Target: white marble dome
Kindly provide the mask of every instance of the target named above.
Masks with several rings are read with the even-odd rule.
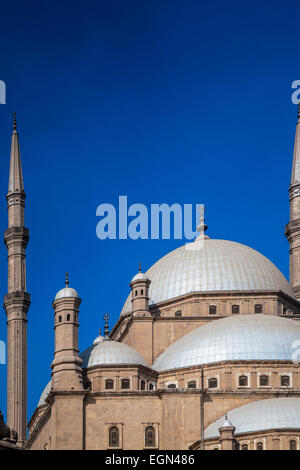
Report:
[[[272,315],[252,314],[234,316],[212,321],[193,330],[176,341],[170,346],[155,360],[153,368],[158,371],[188,367],[225,361],[241,361],[248,360],[259,361],[263,360],[280,361],[292,361],[300,336],[300,322]]]
[[[283,275],[270,260],[257,251],[245,245],[230,241],[206,238],[203,243],[203,248],[198,250],[189,250],[184,246],[178,248],[158,260],[146,273],[151,282],[149,290],[149,301],[151,305],[192,292],[227,291],[282,291],[294,298],[293,290]],[[121,314],[131,312],[131,292],[124,305]]]
[[[263,431],[277,429],[300,429],[300,398],[286,398],[266,399],[252,402],[229,411],[227,415],[229,420],[235,428],[235,434]],[[223,416],[210,425],[205,432],[205,439],[219,437],[219,428],[223,425],[225,417]]]
[[[99,365],[141,365],[147,367],[149,367],[146,362],[136,350],[126,344],[108,340],[107,342],[100,334],[94,341],[92,345],[82,352],[80,356],[83,361],[82,367],[85,369],[91,367]],[[51,380],[45,388],[39,400],[38,406],[42,406],[46,403],[46,399],[51,389]]]
[[[62,289],[56,294],[55,299],[56,300],[63,298],[71,298],[69,297],[77,298],[79,297],[77,292],[75,289],[68,287],[66,287]]]
[[[98,365],[116,364],[141,365],[149,367],[146,362],[136,350],[124,343],[113,341],[107,340],[109,341],[102,341],[95,343],[80,354],[83,361],[82,368],[87,368]]]

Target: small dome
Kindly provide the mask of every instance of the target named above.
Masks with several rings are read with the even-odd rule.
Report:
[[[42,405],[46,404],[46,399],[49,394],[51,390],[51,380],[50,380],[43,391],[40,397],[40,399],[38,403],[38,407],[42,406]]]
[[[83,353],[79,354],[83,361],[83,368],[86,368],[98,365],[115,364],[142,365],[146,367],[149,367],[145,361],[136,350],[127,345],[123,343],[112,341],[101,341],[87,348]]]
[[[145,273],[139,272],[132,278],[131,283],[132,283],[139,280],[145,280],[145,281],[149,280],[149,278]]]
[[[282,360],[292,361],[294,351],[293,345],[300,337],[300,323],[294,320],[271,315],[251,314],[224,318],[207,323],[191,331],[176,341],[159,356],[154,363],[153,368],[159,371],[187,367],[224,361],[241,361],[248,360],[256,361],[265,360],[278,361]]]
[[[77,292],[75,289],[68,287],[66,287],[62,289],[56,294],[55,299],[56,300],[63,298],[71,298],[69,297],[77,298],[79,297]]]
[[[104,341],[104,338],[100,333],[99,336],[95,338],[94,342],[93,340],[93,345],[95,345]]]
[[[261,291],[281,291],[294,298],[293,290],[283,275],[271,261],[257,251],[245,245],[231,241],[214,239],[205,239],[201,249],[190,250],[182,246],[169,253],[160,259],[147,271],[147,275],[151,281],[149,292],[150,305],[181,296],[192,292]],[[122,315],[131,312],[131,292],[122,308]]]
[[[235,434],[263,431],[277,429],[300,429],[300,398],[287,398],[266,399],[252,402],[234,409],[230,411],[230,418],[235,428]],[[205,439],[219,437],[219,429],[224,421],[225,417],[223,416],[210,425],[205,432]]]
[[[146,362],[136,350],[123,343],[107,340],[109,341],[103,341],[103,337],[101,336],[96,338],[92,345],[80,354],[81,359],[84,361],[82,366],[84,369],[92,366],[109,364],[114,365],[141,365],[147,367],[149,367]],[[51,388],[51,380],[42,392],[40,399],[38,403],[38,407],[43,405],[46,403],[46,399],[50,392]]]
[[[233,427],[234,427],[230,420],[229,420],[227,415],[225,415],[223,423],[221,425],[222,428]]]

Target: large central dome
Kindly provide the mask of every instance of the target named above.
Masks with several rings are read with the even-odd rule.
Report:
[[[282,291],[290,296],[294,297],[291,287],[283,275],[269,259],[250,247],[231,241],[212,239],[205,239],[202,249],[196,250],[188,250],[183,246],[169,253],[154,264],[146,273],[151,281],[149,293],[150,305],[154,304],[192,292],[225,291]],[[131,311],[131,293],[127,299],[122,310],[123,314]]]

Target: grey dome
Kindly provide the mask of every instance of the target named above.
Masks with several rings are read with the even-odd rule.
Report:
[[[281,291],[294,298],[292,288],[282,274],[270,260],[255,250],[245,245],[230,241],[205,238],[203,248],[198,250],[187,250],[185,246],[179,247],[157,261],[146,273],[151,281],[149,292],[150,305],[192,292],[223,291],[252,291],[256,290]],[[121,313],[125,314],[131,311],[131,292],[125,303]]]
[[[92,345],[88,348],[82,353],[80,355],[83,361],[83,368],[86,368],[98,365],[115,364],[128,364],[141,365],[149,367],[145,361],[138,352],[126,344],[114,341],[103,341]]]
[[[300,429],[300,398],[275,398],[273,399],[266,399],[252,402],[234,409],[227,414],[235,429],[235,434],[276,429]],[[225,418],[223,416],[210,425],[205,432],[205,439],[216,437],[220,435],[218,430],[222,425]]]
[[[149,367],[145,360],[140,355],[138,352],[129,346],[123,343],[112,341],[104,341],[102,336],[98,336],[91,346],[81,353],[80,356],[83,361],[82,367],[85,369],[93,366],[110,364],[113,365],[141,365],[147,367]],[[51,380],[45,388],[39,400],[38,407],[43,405],[46,403],[46,399],[51,389]]]
[[[294,341],[300,339],[300,322],[271,315],[252,314],[229,317],[207,323],[193,330],[175,342],[160,355],[154,363],[153,368],[159,371],[224,361],[263,360],[283,360],[292,361],[292,356],[295,351],[292,347]]]
[[[74,297],[72,298],[77,298],[79,297],[77,292],[75,289],[68,287],[66,287],[62,289],[56,294],[55,299],[56,300],[63,298]]]
[[[40,397],[40,399],[38,403],[38,408],[46,403],[46,399],[50,392],[51,388],[51,380],[50,380],[43,391]]]
[[[149,278],[145,273],[139,272],[132,278],[131,283],[139,280],[145,280],[145,281],[149,280]]]

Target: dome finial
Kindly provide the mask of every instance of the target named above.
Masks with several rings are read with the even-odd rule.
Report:
[[[139,271],[141,274],[142,270],[141,263],[139,263]]]
[[[110,318],[108,314],[105,314],[103,318],[104,318],[105,322],[104,331],[104,340],[106,340],[106,341],[110,339],[109,336],[109,329],[108,322],[109,318]]]
[[[17,123],[16,116],[16,112],[13,112],[13,130],[14,132],[17,131]]]
[[[199,223],[197,227],[197,230],[199,233],[204,232],[206,231],[208,227],[207,226],[205,223],[205,219],[204,215],[205,211],[205,208],[203,204],[201,204],[198,210],[199,216]]]
[[[65,275],[65,286],[68,287],[69,287],[69,272],[66,272]]]

